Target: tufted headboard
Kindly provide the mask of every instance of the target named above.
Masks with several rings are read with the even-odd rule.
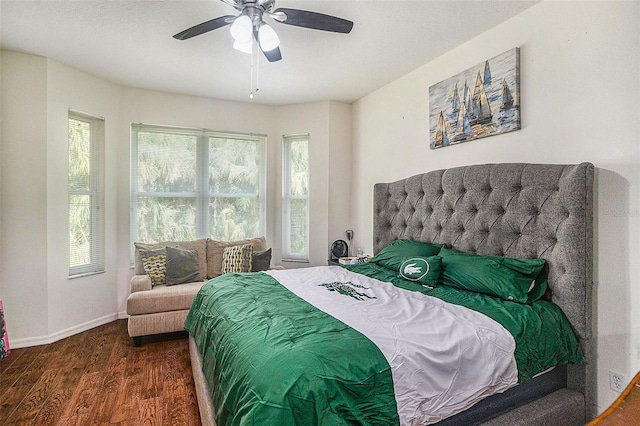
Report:
[[[428,172],[391,183],[379,183],[374,186],[374,255],[396,239],[409,239],[424,242],[441,243],[464,252],[520,258],[543,258],[547,260],[549,289],[545,297],[557,304],[564,311],[581,343],[586,360],[585,364],[569,366],[567,376],[568,387],[584,394],[586,407],[589,411],[594,401],[594,358],[591,341],[592,325],[592,305],[591,294],[593,278],[593,186],[594,166],[590,163],[567,165],[507,163],[466,166]]]

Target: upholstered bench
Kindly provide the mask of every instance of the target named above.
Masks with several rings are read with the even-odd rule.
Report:
[[[226,249],[250,245],[252,271],[270,269],[271,252],[264,237],[240,241],[224,242],[208,239],[179,242],[167,242],[150,244],[136,243],[135,264],[135,274],[130,281],[130,294],[127,300],[128,332],[137,347],[141,345],[143,336],[184,330],[184,322],[196,294],[208,279],[218,276],[223,272],[223,260]],[[185,277],[198,276],[199,280],[174,284],[153,284],[152,276],[156,279],[156,272],[162,269],[162,256],[156,258],[155,270],[143,261],[145,253],[155,253],[169,247],[187,251],[196,270],[185,272]],[[165,255],[165,274],[168,260]]]

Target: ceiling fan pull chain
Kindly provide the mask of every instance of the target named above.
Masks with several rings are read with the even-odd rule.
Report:
[[[249,98],[252,99],[254,98],[254,93],[257,94],[259,90],[259,62],[258,48],[252,50],[251,56],[250,77],[250,94]],[[255,86],[254,83],[254,73],[255,75]],[[254,41],[254,43],[258,43]]]
[[[258,54],[258,49],[255,49],[256,53],[256,82],[255,89],[256,95],[259,90],[259,71],[260,65],[259,67],[260,59],[260,58]]]
[[[250,62],[250,94],[249,98],[252,99],[254,98],[253,87],[253,82],[254,56],[254,52],[252,52],[256,49],[252,49],[251,57]]]

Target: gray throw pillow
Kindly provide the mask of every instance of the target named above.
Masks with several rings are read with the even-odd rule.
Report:
[[[165,273],[167,286],[190,282],[202,281],[203,279],[199,271],[199,258],[197,250],[187,250],[175,247],[166,246],[166,271]]]
[[[253,251],[252,268],[252,272],[265,271],[269,269],[271,262],[271,248],[263,251]]]

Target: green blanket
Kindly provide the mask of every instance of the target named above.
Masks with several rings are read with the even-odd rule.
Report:
[[[396,271],[371,263],[345,266],[349,270],[366,275],[384,282],[391,282],[397,287],[426,294],[456,305],[460,305],[484,314],[498,322],[513,335],[516,343],[515,357],[518,369],[519,381],[523,381],[554,366],[581,362],[583,358],[578,342],[565,315],[557,305],[546,301],[537,301],[531,304],[524,304],[504,301],[490,296],[440,285],[432,289],[423,286],[418,283],[402,279]]]
[[[195,339],[203,359],[203,370],[211,389],[218,426],[237,425],[339,425],[346,424],[395,425],[399,423],[390,367],[379,349],[366,337],[294,295],[271,277],[263,273],[225,274],[206,283],[196,297],[186,320],[185,327]]]

